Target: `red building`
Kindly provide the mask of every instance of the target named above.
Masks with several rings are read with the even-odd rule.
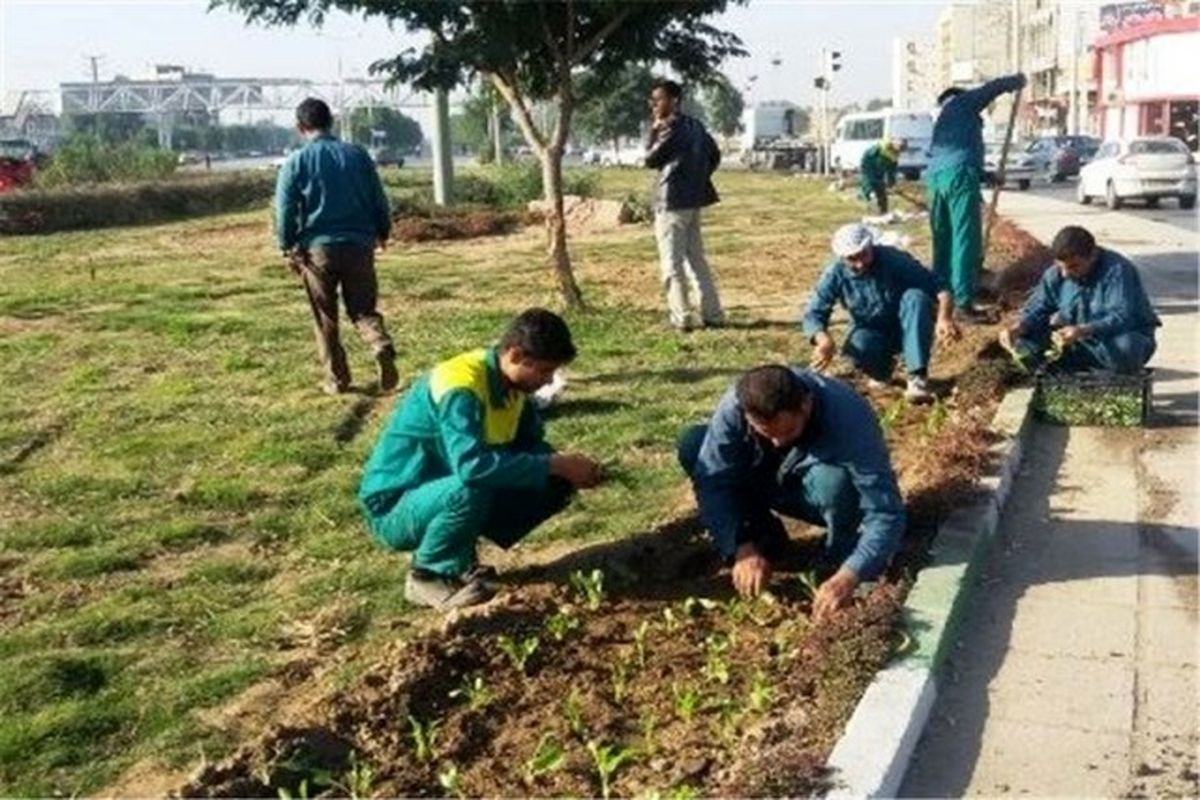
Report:
[[[1198,129],[1200,98],[1200,16],[1153,20],[1115,31],[1095,41],[1095,67],[1099,89],[1096,109],[1096,128],[1104,139],[1126,138],[1138,135],[1172,135],[1184,141],[1193,152],[1199,150]]]

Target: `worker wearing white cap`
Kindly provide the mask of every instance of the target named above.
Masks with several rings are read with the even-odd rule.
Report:
[[[956,339],[962,334],[954,320],[951,295],[936,275],[903,250],[875,244],[872,229],[854,222],[836,230],[831,245],[836,259],[825,270],[803,316],[802,327],[814,347],[812,367],[824,371],[832,362],[838,348],[827,330],[833,307],[840,303],[849,313],[852,324],[842,351],[867,378],[870,389],[884,389],[891,379],[897,354],[902,354],[907,372],[906,398],[919,403],[933,399],[926,382],[935,328],[939,343]],[[937,304],[936,321],[934,314],[935,299]]]

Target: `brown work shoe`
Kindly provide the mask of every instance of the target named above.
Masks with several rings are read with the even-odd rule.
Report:
[[[379,373],[379,387],[381,391],[390,392],[396,388],[399,378],[395,362],[395,351],[390,347],[379,352],[376,357]]]

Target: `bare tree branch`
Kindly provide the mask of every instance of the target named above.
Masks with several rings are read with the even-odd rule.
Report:
[[[538,129],[523,96],[515,88],[514,83],[497,72],[484,72],[483,75],[490,80],[496,88],[514,110],[516,121],[526,137],[541,157],[548,146],[543,132]]]

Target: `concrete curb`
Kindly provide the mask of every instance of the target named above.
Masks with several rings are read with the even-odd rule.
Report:
[[[968,506],[953,512],[939,528],[930,564],[921,571],[903,607],[906,628],[915,646],[910,652],[881,670],[867,689],[828,761],[835,784],[828,796],[836,798],[896,797],[910,759],[936,698],[939,672],[956,634],[956,628],[982,562],[986,556],[1023,455],[1025,439],[1031,425],[1032,389],[1017,389],[1004,396],[990,427],[999,439],[991,448],[994,470],[979,481],[983,496]]]

